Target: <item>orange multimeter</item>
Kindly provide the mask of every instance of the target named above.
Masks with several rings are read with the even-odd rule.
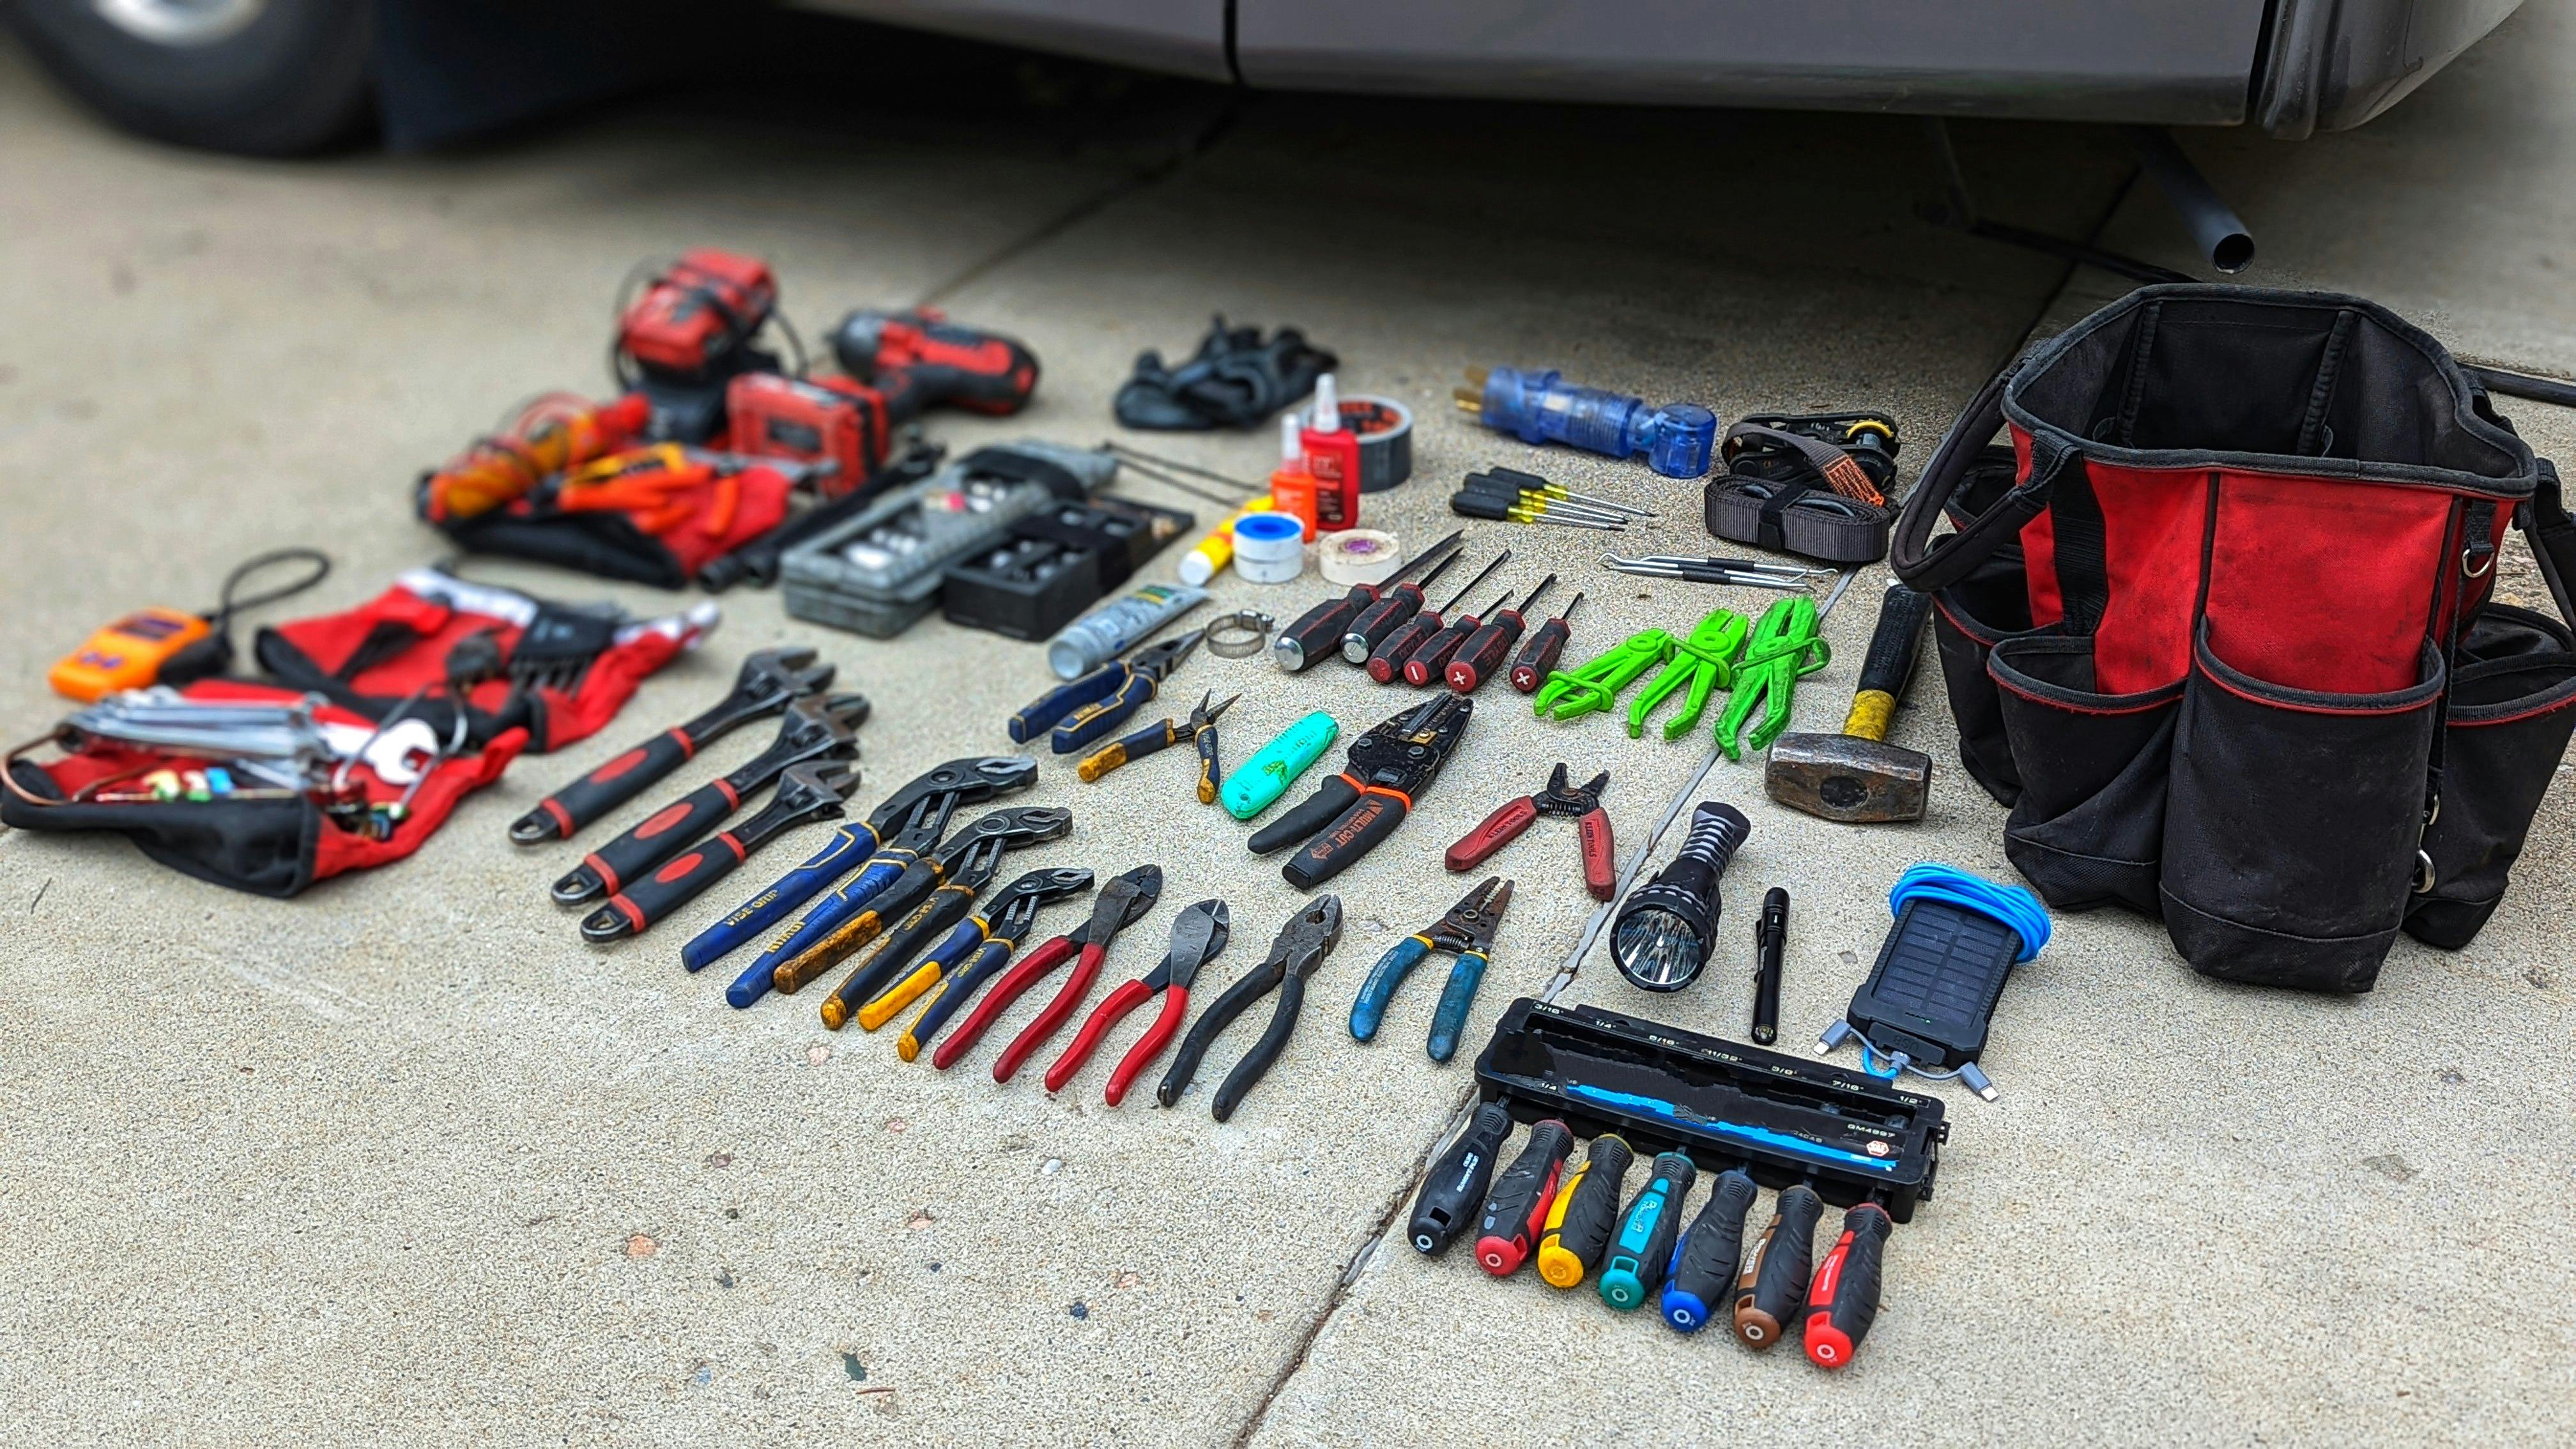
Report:
[[[110,692],[146,687],[157,681],[163,665],[181,651],[212,634],[212,621],[197,615],[156,606],[132,613],[94,632],[82,646],[54,664],[47,680],[56,693],[88,703]]]

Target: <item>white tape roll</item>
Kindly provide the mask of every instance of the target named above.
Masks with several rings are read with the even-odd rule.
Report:
[[[1354,529],[1321,535],[1316,542],[1318,570],[1327,581],[1340,586],[1381,583],[1403,566],[1405,559],[1399,540],[1392,534],[1366,529]]]

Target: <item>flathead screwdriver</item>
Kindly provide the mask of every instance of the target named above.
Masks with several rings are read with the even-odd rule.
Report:
[[[1404,622],[1381,641],[1364,659],[1367,672],[1378,683],[1390,682],[1401,674],[1405,663],[1420,645],[1443,627],[1447,613],[1456,608],[1470,590],[1477,588],[1497,569],[1511,559],[1511,551],[1506,549],[1438,609],[1422,609]]]

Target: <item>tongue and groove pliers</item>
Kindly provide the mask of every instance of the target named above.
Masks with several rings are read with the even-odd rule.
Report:
[[[977,1006],[971,1016],[934,1052],[933,1065],[943,1071],[974,1046],[998,1016],[1057,966],[1070,959],[1076,962],[1072,976],[1056,998],[1004,1053],[993,1069],[996,1081],[1008,1081],[1024,1058],[1057,1029],[1087,992],[1110,942],[1127,926],[1144,916],[1158,899],[1164,881],[1160,867],[1148,865],[1123,874],[1101,889],[1088,924],[1075,934],[1051,938],[1014,965]]]

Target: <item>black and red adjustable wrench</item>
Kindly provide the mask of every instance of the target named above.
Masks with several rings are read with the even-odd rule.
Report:
[[[768,842],[799,823],[840,818],[861,777],[856,764],[848,761],[809,761],[788,768],[769,804],[745,821],[696,844],[641,880],[635,881],[582,921],[582,937],[596,945],[638,934],[728,874]]]

